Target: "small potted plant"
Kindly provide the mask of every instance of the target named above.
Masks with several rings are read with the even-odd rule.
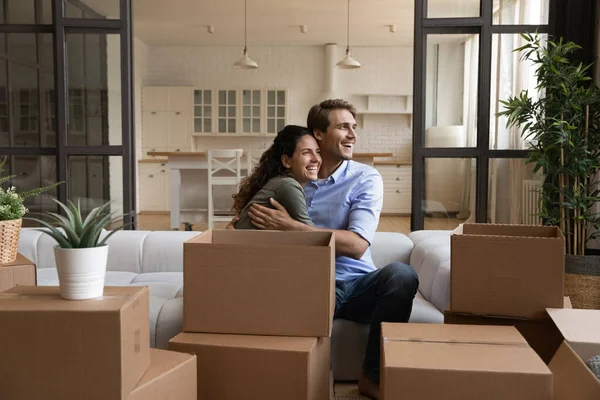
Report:
[[[54,200],[65,212],[66,216],[53,213],[46,213],[52,221],[48,222],[33,218],[26,218],[37,222],[47,229],[39,229],[56,240],[58,246],[54,247],[61,297],[71,300],[81,300],[99,297],[103,295],[104,283],[107,265],[108,249],[107,239],[125,226],[120,225],[102,238],[103,228],[117,220],[123,216],[114,217],[112,213],[105,211],[111,202],[106,203],[91,210],[85,219],[82,217],[80,203],[76,205],[69,200],[67,205],[55,199]]]
[[[7,264],[16,260],[23,216],[29,212],[24,203],[25,199],[36,196],[58,186],[61,182],[46,186],[18,193],[16,188],[12,186],[6,188],[0,187],[0,264]],[[11,175],[0,177],[0,185],[1,185],[16,177],[16,175]],[[9,157],[4,157],[0,163],[0,173],[4,171],[4,167]]]

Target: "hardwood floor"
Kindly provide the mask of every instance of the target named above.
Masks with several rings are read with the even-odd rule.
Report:
[[[153,213],[142,213],[138,215],[138,221],[137,230],[170,230],[169,213],[163,213],[159,214]],[[406,216],[389,216],[385,215],[380,218],[380,222],[377,230],[387,232],[397,232],[407,234],[410,232],[410,217]],[[452,230],[465,220],[455,219],[457,218],[425,217],[425,230]],[[193,231],[203,231],[207,229],[207,222],[192,225]],[[225,229],[226,223],[215,223],[215,229]],[[186,229],[182,223],[181,230]]]

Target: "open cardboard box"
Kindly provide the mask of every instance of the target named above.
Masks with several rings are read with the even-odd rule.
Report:
[[[593,356],[600,355],[600,310],[564,309],[548,309],[548,313],[564,337],[564,341],[559,348],[549,365],[554,377],[554,400],[600,400],[600,381],[584,363]]]
[[[335,278],[335,243],[334,232],[292,232],[245,230],[208,230],[184,243],[184,304],[183,331],[201,333],[242,334],[320,337],[329,337],[331,332],[335,300],[334,292]]]
[[[546,308],[559,308],[563,306],[564,286],[564,236],[558,227],[491,224],[474,224],[466,223],[459,226],[451,235],[451,293],[450,308],[452,312],[474,315],[542,319],[546,316]]]
[[[564,339],[562,335],[548,314],[542,319],[513,318],[503,317],[480,316],[469,314],[454,313],[447,310],[444,314],[444,324],[451,324],[482,325],[509,326],[514,326],[523,336],[534,351],[541,357],[544,362],[549,363]],[[572,308],[571,302],[569,297],[564,297],[564,308]]]

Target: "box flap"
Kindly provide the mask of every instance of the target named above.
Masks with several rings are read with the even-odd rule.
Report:
[[[527,346],[527,342],[517,330],[514,326],[461,325],[443,324],[425,324],[413,323],[409,324],[397,323],[382,323],[382,336],[384,341],[428,342],[449,343],[495,344],[520,345]]]
[[[182,332],[170,340],[170,342],[182,344],[191,344],[209,346],[232,347],[280,351],[303,352],[310,352],[317,344],[317,338],[307,337],[264,336],[252,335],[216,334],[194,333]]]
[[[564,341],[549,364],[549,367],[553,374],[554,388],[554,400],[583,400],[600,399],[600,381],[585,364],[581,359],[567,343]]]
[[[226,229],[222,230],[212,230],[212,244],[264,246],[266,245],[271,246],[329,246],[333,233],[329,232],[272,231],[256,230],[239,230]]]
[[[562,233],[559,228],[552,226],[523,225],[501,224],[490,224],[464,223],[462,229],[462,234],[467,235],[500,236],[538,238],[553,238],[562,239],[563,237]]]
[[[600,310],[574,309],[566,309],[547,309],[548,313],[562,334],[565,339],[577,354],[585,361],[596,355],[600,355]]]
[[[183,243],[211,243],[213,235],[212,236],[213,231],[212,230],[208,230],[203,232],[202,232],[195,236],[190,239],[187,240]]]

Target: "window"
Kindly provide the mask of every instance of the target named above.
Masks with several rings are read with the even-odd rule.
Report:
[[[199,133],[210,133],[213,131],[212,122],[212,90],[194,90],[194,132]]]
[[[237,116],[236,97],[236,90],[218,90],[218,133],[236,133],[236,120]]]
[[[287,124],[287,91],[283,89],[241,89],[237,90],[221,89],[216,90],[196,89],[194,93],[194,133],[199,134],[227,134],[245,136],[269,135],[273,136]],[[217,123],[215,128],[212,123],[214,119]]]
[[[286,92],[283,90],[267,90],[267,134],[275,134],[281,130],[282,130],[286,123]]]
[[[500,101],[527,89],[531,94],[537,92],[533,67],[520,60],[520,55],[513,50],[521,45],[520,32],[547,34],[552,30],[548,22],[553,20],[549,0],[484,0],[473,2],[459,1],[457,6],[441,0],[415,0],[415,10],[414,105],[414,137],[411,230],[432,229],[451,229],[461,222],[490,222],[519,223],[529,220],[532,200],[529,187],[535,187],[539,182],[524,165],[528,144],[517,129],[507,129],[505,119],[496,116],[502,107]],[[453,171],[450,177],[440,178],[448,171]]]
[[[243,113],[242,122],[242,133],[261,134],[261,90],[242,90],[242,97]]]

